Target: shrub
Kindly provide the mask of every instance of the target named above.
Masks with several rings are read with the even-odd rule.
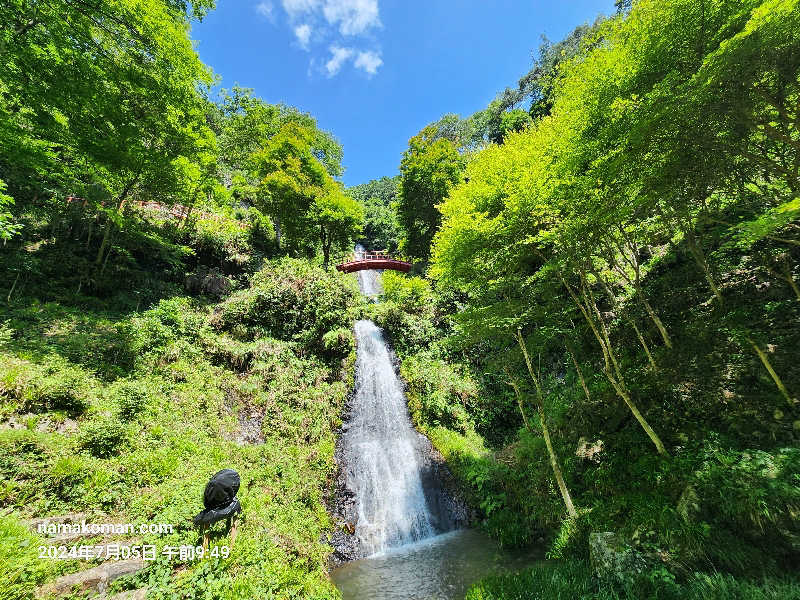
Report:
[[[84,481],[90,468],[86,458],[79,455],[66,455],[58,457],[49,469],[50,486],[53,493],[59,498],[66,501],[76,499],[79,495],[79,488]]]
[[[6,321],[0,323],[0,350],[4,349],[5,347],[9,345],[14,335],[14,329],[9,326],[10,321],[6,320]]]
[[[394,350],[402,357],[427,349],[437,337],[437,332],[433,323],[431,314],[413,315],[406,312],[396,303],[392,301],[386,301],[369,307],[369,316],[388,336],[391,341]]]
[[[433,295],[429,281],[421,277],[408,276],[391,270],[385,270],[381,276],[383,290],[382,299],[388,301],[395,302],[404,312],[420,313],[433,304]]]
[[[204,316],[198,312],[192,299],[184,297],[179,297],[160,301],[157,306],[125,322],[121,326],[129,337],[131,350],[139,357],[146,353],[163,354],[171,344],[181,337],[193,338],[199,334],[205,324]]]
[[[137,380],[120,380],[111,387],[110,396],[116,407],[117,413],[122,420],[128,420],[134,418],[139,414],[145,411],[150,401],[152,393],[145,381]]]
[[[12,515],[1,515],[0,520],[0,565],[3,565],[3,588],[2,595],[5,600],[30,600],[37,586],[41,584],[52,570],[56,561],[38,560],[38,546],[42,541],[31,532],[25,524]]]
[[[78,414],[86,410],[90,405],[84,389],[84,375],[76,370],[69,370],[56,373],[41,380],[37,384],[37,398],[48,409],[63,409],[71,413]]]
[[[218,218],[220,219],[202,218],[197,221],[189,243],[196,249],[199,256],[215,263],[225,265],[237,270],[244,269],[251,259],[252,249],[249,242],[250,235],[247,228],[240,222],[233,219]]]
[[[2,381],[3,391],[9,395],[23,401],[24,409],[34,411],[63,410],[73,414],[80,414],[89,407],[96,382],[84,370],[70,365],[59,357],[50,357],[50,362],[45,368],[39,367],[20,361],[13,361],[12,367]]]
[[[323,346],[326,353],[330,358],[337,359],[343,359],[355,350],[355,341],[353,333],[350,329],[341,327],[328,332],[323,336],[322,341]]]
[[[728,575],[720,574],[709,575],[693,574],[684,584],[678,584],[660,569],[645,573],[622,584],[602,584],[594,580],[589,564],[584,560],[571,560],[542,562],[520,572],[489,575],[472,586],[466,596],[466,600],[548,600],[558,598],[574,600],[637,600],[645,598],[663,600],[795,600],[800,597],[800,584],[796,580],[769,578],[759,581],[738,580]]]
[[[266,335],[288,341],[299,341],[310,347],[321,347],[324,334],[333,330],[350,327],[352,311],[363,302],[353,278],[336,272],[328,272],[303,260],[286,258],[268,263],[264,268],[253,276],[250,287],[235,293],[217,307],[211,322],[221,330],[232,331],[241,326],[250,338]]]
[[[420,353],[407,358],[403,362],[401,374],[408,385],[409,409],[416,424],[426,426],[444,426],[463,433],[467,430],[470,422],[465,407],[478,396],[478,388],[474,381],[458,367],[435,358],[429,353]]]
[[[124,426],[118,421],[114,419],[105,417],[89,422],[82,430],[80,436],[80,447],[88,452],[93,456],[100,458],[107,458],[118,453],[120,449],[127,441],[127,432]]]

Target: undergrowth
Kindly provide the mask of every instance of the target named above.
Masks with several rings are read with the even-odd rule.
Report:
[[[91,566],[83,561],[50,561],[37,559],[36,546],[47,542],[24,526],[27,518],[83,512],[88,523],[165,523],[174,525],[174,533],[111,539],[121,543],[153,543],[159,548],[201,542],[190,519],[202,509],[203,488],[211,475],[222,468],[235,468],[241,475],[242,522],[230,557],[191,561],[160,558],[139,575],[115,582],[115,589],[148,586],[148,599],[207,598],[338,598],[338,593],[325,574],[330,547],[324,542],[331,525],[326,508],[334,467],[335,428],[352,382],[353,344],[346,334],[362,302],[353,278],[325,272],[299,259],[267,262],[245,287],[217,305],[207,299],[178,296],[160,301],[150,309],[125,313],[92,312],[21,296],[1,313],[4,335],[0,358],[0,553],[6,585],[2,596],[11,600],[32,599],[36,588],[61,573]],[[230,544],[220,524],[212,528],[212,545]]]

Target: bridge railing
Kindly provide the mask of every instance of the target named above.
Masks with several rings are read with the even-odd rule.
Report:
[[[361,252],[355,252],[352,257],[353,262],[357,261],[374,260],[391,260],[395,257],[387,251],[373,251],[371,252],[365,251]]]

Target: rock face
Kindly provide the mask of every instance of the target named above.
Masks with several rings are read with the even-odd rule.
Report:
[[[603,580],[623,580],[634,574],[643,572],[646,567],[646,561],[642,555],[629,546],[623,543],[617,534],[612,532],[591,533],[589,539],[590,562],[596,576]]]
[[[97,593],[104,593],[110,583],[119,577],[135,573],[145,568],[145,562],[139,558],[119,561],[111,561],[90,569],[74,573],[60,577],[50,584],[40,588],[39,597],[56,596],[70,594],[76,586],[81,592],[85,591]]]

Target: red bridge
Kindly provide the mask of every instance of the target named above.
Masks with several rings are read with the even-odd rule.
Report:
[[[347,262],[337,265],[337,270],[347,273],[363,270],[376,269],[389,269],[404,272],[408,272],[411,267],[411,263],[395,259],[389,254],[385,252],[355,252],[351,260]]]

